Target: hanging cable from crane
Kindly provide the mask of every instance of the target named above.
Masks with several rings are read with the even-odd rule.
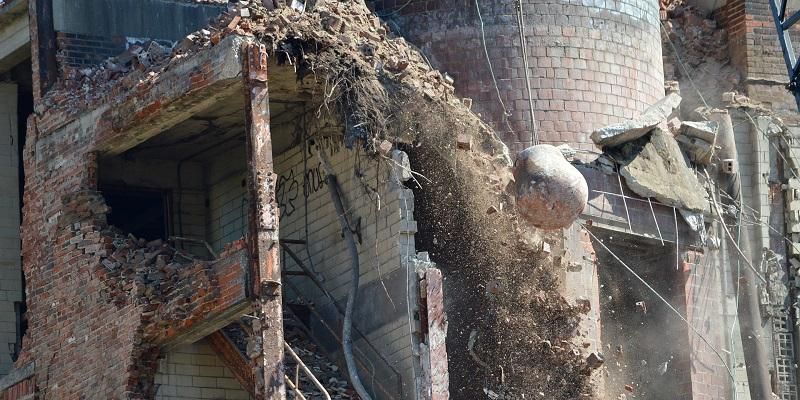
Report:
[[[527,46],[525,32],[525,24],[524,11],[522,5],[522,0],[516,0],[517,21],[519,29],[520,41],[523,62],[526,87],[529,106],[530,120],[530,146],[539,145],[538,129],[534,113],[534,108],[531,84],[530,81],[530,69],[528,61]]]

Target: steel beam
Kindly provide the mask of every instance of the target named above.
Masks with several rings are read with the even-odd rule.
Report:
[[[244,50],[244,69],[247,131],[246,140],[248,159],[248,186],[250,198],[248,246],[253,262],[251,267],[252,279],[253,306],[256,317],[251,323],[256,340],[260,342],[260,354],[254,354],[256,378],[256,399],[282,400],[286,397],[283,366],[284,351],[283,344],[281,266],[279,260],[279,209],[275,200],[276,173],[274,174],[270,122],[267,63],[268,58],[266,46],[250,42]]]

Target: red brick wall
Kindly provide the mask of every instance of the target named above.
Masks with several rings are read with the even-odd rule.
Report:
[[[727,326],[721,303],[726,299],[721,286],[721,268],[712,259],[716,254],[705,254],[701,251],[689,249],[681,253],[681,267],[685,277],[686,318],[716,349],[726,349],[731,346],[725,341],[725,335],[721,327]],[[681,368],[691,372],[691,398],[695,400],[729,399],[731,386],[729,375],[722,362],[709,345],[687,327],[688,340],[691,348],[690,365],[675,365],[670,367]]]
[[[594,129],[636,114],[663,96],[663,71],[657,1],[629,0],[617,2],[584,2],[580,4],[547,0],[523,1],[526,16],[528,55],[535,113],[542,141],[548,143],[569,143],[584,149],[594,149],[588,136]],[[390,25],[423,50],[431,59],[431,64],[455,77],[456,94],[474,99],[473,109],[493,125],[513,151],[526,147],[530,136],[530,118],[522,56],[514,2],[491,0],[480,0],[482,18],[486,27],[486,42],[503,101],[510,115],[506,124],[484,54],[479,21],[474,2],[470,0],[411,0],[406,6],[406,0],[376,0],[371,3],[379,14],[392,21]]]
[[[36,362],[35,380],[40,398],[65,399],[91,398],[118,399],[153,397],[153,379],[160,345],[185,333],[234,304],[250,303],[246,297],[248,271],[243,268],[242,246],[230,249],[219,261],[184,264],[176,273],[128,259],[125,252],[119,253],[119,237],[107,229],[105,202],[97,191],[96,150],[131,140],[130,129],[157,124],[164,108],[171,105],[181,108],[179,99],[211,97],[240,80],[227,76],[221,78],[229,49],[213,49],[205,56],[201,54],[163,75],[159,86],[117,84],[111,107],[82,113],[79,106],[63,104],[63,113],[50,108],[47,113],[29,117],[28,136],[24,152],[26,190],[24,195],[22,241],[23,267],[26,282],[29,327],[18,363]],[[207,77],[197,82],[197,75]]]
[[[2,397],[2,400],[33,400],[35,392],[35,381],[31,378],[23,380],[5,390]]]
[[[723,28],[728,31],[731,59],[744,75],[743,91],[753,100],[763,103],[789,118],[788,122],[797,122],[797,107],[794,99],[784,87],[788,81],[788,74],[784,61],[768,0],[732,0],[715,12],[714,16]],[[800,26],[789,32],[796,49],[800,43]]]

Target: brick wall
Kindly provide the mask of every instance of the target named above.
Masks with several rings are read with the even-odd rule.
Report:
[[[727,341],[728,331],[719,327],[730,327],[724,307],[727,298],[722,288],[723,281],[728,280],[722,264],[713,260],[722,254],[714,251],[707,254],[699,250],[687,249],[682,251],[680,265],[686,281],[685,290],[686,318],[715,349],[730,349],[731,345]],[[691,392],[693,400],[706,400],[731,398],[731,381],[723,363],[708,344],[691,331],[686,331],[691,351],[689,365],[674,365],[675,368],[682,368],[691,372]],[[725,359],[728,354],[722,354],[725,363],[729,363],[729,359]]]
[[[235,400],[246,400],[250,398],[247,392],[243,389],[230,370],[214,352],[205,340],[191,344],[182,345],[166,353],[165,357],[159,361],[158,371],[155,377],[155,383],[157,387],[155,400],[194,400],[198,399]]]
[[[159,0],[132,1],[124,0],[72,0],[68,1],[56,0],[53,3],[54,20],[53,24],[56,32],[56,43],[59,54],[58,63],[62,71],[66,68],[80,68],[98,64],[125,51],[130,41],[142,42],[151,38],[169,46],[184,35],[199,29],[208,23],[211,18],[221,12],[222,8],[219,4],[202,4],[195,2],[191,4]]]
[[[407,283],[406,268],[416,255],[413,238],[417,226],[413,218],[413,195],[409,189],[402,188],[391,180],[391,167],[386,160],[378,161],[337,146],[326,146],[324,151],[329,152],[345,199],[345,207],[352,212],[352,221],[360,224],[359,236],[363,239],[358,246],[360,261],[360,292],[354,317],[354,324],[403,377],[405,399],[414,392],[412,350],[407,305]],[[350,283],[351,261],[329,193],[319,159],[313,154],[307,154],[308,171],[304,171],[302,150],[296,147],[277,157],[275,163],[278,175],[277,197],[281,210],[281,238],[305,240],[305,218],[304,195],[308,203],[308,248],[315,267],[324,280],[323,285],[343,309]],[[357,335],[353,339],[359,350],[358,359],[368,359],[375,369],[375,378],[364,378],[368,389],[382,394],[380,398],[400,398],[396,377],[379,358],[361,336]],[[305,299],[313,303],[334,329],[340,329],[341,317],[326,296],[305,277],[287,277],[290,289],[295,285]],[[313,324],[316,338],[326,350],[341,358],[340,343],[317,322]],[[300,270],[292,259],[284,257],[285,270]],[[303,246],[295,246],[295,252],[309,265],[307,254]],[[286,294],[287,302],[298,302],[298,292],[289,290]],[[362,369],[362,376],[372,375],[370,368]]]
[[[569,143],[583,149],[594,149],[588,136],[593,130],[636,114],[663,96],[663,73],[657,2],[643,0],[566,2],[545,0],[523,1],[526,18],[526,37],[535,115],[542,141],[548,143]],[[510,115],[506,124],[484,53],[479,21],[474,1],[416,0],[375,0],[371,5],[413,43],[421,47],[434,66],[454,76],[457,95],[474,99],[474,109],[493,125],[513,151],[524,148],[530,137],[530,120],[523,61],[513,2],[486,0],[479,2],[486,33],[486,43],[503,102]]]
[[[714,16],[728,32],[731,59],[744,75],[744,91],[753,100],[765,103],[774,110],[791,116],[791,121],[797,122],[796,110],[797,106],[795,100],[784,87],[788,80],[788,76],[773,20],[768,0],[734,0],[728,2],[715,12]],[[796,27],[789,33],[796,48],[800,40],[800,27]]]
[[[27,378],[17,383],[6,390],[1,398],[4,400],[35,400],[35,381],[31,378]]]
[[[22,241],[23,267],[27,284],[29,328],[18,363],[36,362],[35,379],[38,395],[44,398],[131,398],[152,397],[160,344],[179,339],[190,331],[201,329],[204,321],[243,302],[249,306],[244,296],[247,260],[240,245],[218,263],[190,263],[164,279],[146,265],[115,256],[115,238],[106,234],[104,201],[98,192],[97,151],[109,151],[156,134],[164,121],[176,116],[163,110],[170,105],[183,112],[187,109],[178,99],[200,107],[241,82],[238,67],[242,63],[232,51],[242,44],[238,39],[230,39],[224,43],[181,63],[162,75],[158,83],[119,84],[113,101],[85,113],[78,107],[67,113],[52,111],[30,117],[24,154],[26,187],[23,210]]]

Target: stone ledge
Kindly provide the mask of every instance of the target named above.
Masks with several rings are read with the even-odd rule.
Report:
[[[33,376],[35,368],[35,362],[32,362],[20,368],[16,368],[10,371],[9,374],[0,379],[0,392],[1,392],[32,376]]]

